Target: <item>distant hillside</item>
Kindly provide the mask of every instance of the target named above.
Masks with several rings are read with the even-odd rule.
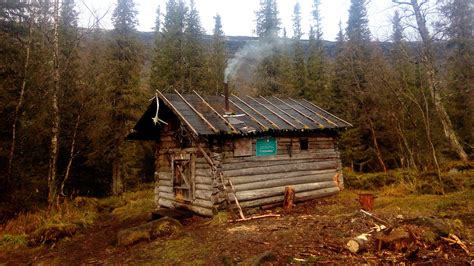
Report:
[[[242,36],[226,36],[228,50],[229,54],[234,54],[241,48],[245,45],[250,42],[254,42],[258,41],[258,37]],[[153,48],[154,44],[154,32],[139,32],[139,37],[147,48]],[[325,48],[326,53],[329,57],[333,57],[335,54],[335,42],[329,41],[322,41]],[[212,35],[205,35],[203,39],[207,42],[212,42]],[[301,40],[306,50],[309,45],[309,40]]]

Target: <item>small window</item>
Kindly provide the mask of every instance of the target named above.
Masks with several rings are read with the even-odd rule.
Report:
[[[308,150],[309,146],[308,139],[300,139],[300,150]]]

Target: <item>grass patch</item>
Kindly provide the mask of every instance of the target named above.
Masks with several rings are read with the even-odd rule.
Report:
[[[229,213],[226,211],[220,211],[216,216],[215,214],[209,222],[209,225],[213,226],[225,224],[229,221]]]
[[[97,217],[97,200],[92,198],[85,198],[81,197],[71,201],[67,200],[60,204],[59,208],[50,211],[44,210],[40,210],[33,212],[19,214],[17,217],[8,221],[0,232],[0,237],[3,248],[16,247],[20,245],[44,243],[55,241],[67,236],[70,236],[75,233],[77,229],[92,225]]]
[[[24,234],[20,235],[16,235],[4,234],[0,239],[0,248],[3,249],[15,249],[19,248],[24,247],[28,244],[27,235]]]
[[[395,170],[384,173],[358,173],[346,170],[344,173],[344,180],[347,188],[352,189],[375,191],[385,189],[387,194],[397,195],[404,195],[408,193],[421,194],[430,194],[439,195],[444,190],[446,193],[462,191],[466,189],[474,189],[474,170],[466,167],[461,171],[455,171],[443,172],[441,175],[441,182],[436,172],[431,171],[419,172],[411,170]],[[386,189],[391,187],[391,191]]]
[[[138,219],[147,219],[151,218],[151,213],[156,207],[154,201],[154,194],[153,189],[149,188],[143,189],[135,191],[124,193],[118,200],[118,197],[111,199],[106,199],[100,203],[103,204],[118,204],[119,207],[114,208],[111,214],[123,221],[128,221]]]

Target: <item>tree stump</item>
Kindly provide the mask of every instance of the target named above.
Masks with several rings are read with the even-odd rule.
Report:
[[[285,188],[284,196],[283,209],[285,210],[289,210],[293,207],[293,203],[295,196],[295,190],[292,186],[288,186],[286,187]]]
[[[387,234],[383,232],[378,232],[375,236],[376,242],[379,250],[387,249],[398,252],[408,250],[408,248],[412,246],[413,240],[410,234],[405,229],[401,228],[395,228]]]

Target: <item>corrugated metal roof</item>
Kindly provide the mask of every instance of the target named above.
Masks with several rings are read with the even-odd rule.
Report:
[[[197,135],[234,134],[246,134],[271,130],[278,131],[297,131],[327,129],[334,129],[351,127],[351,124],[326,111],[312,103],[305,100],[283,99],[275,97],[260,97],[254,98],[249,96],[241,97],[235,95],[229,96],[229,113],[224,110],[225,102],[224,96],[202,96],[197,93],[182,95],[177,92],[174,94],[162,94],[158,92],[159,98],[166,105]]]

